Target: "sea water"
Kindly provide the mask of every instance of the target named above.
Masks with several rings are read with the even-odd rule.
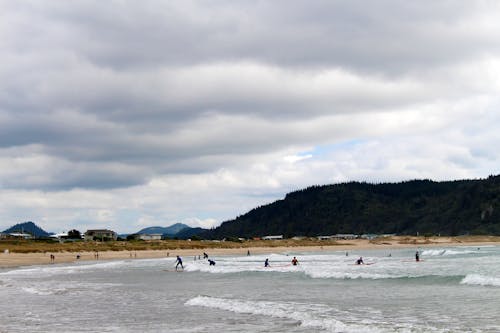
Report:
[[[463,246],[459,247],[393,249],[344,251],[296,252],[291,248],[288,253],[242,256],[213,256],[216,266],[210,266],[206,260],[196,260],[192,257],[184,257],[185,268],[183,272],[174,272],[175,258],[83,262],[26,267],[0,270],[0,332],[300,332],[500,332],[500,246]],[[299,261],[299,265],[293,267],[290,263],[294,255]],[[415,262],[415,253],[419,249],[422,261]],[[366,265],[355,265],[355,260],[362,257]],[[265,258],[269,259],[270,267],[264,268]]]

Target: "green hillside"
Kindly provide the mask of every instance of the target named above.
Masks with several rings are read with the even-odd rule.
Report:
[[[374,184],[354,182],[312,187],[290,193],[282,200],[254,209],[243,215],[201,235],[208,238],[237,237],[252,237],[282,233],[285,237],[327,235],[339,233],[350,233],[361,234],[365,233],[428,234],[454,235],[469,234],[481,234],[500,235],[500,176],[491,176],[487,179],[438,182],[427,180],[418,180],[395,183]]]

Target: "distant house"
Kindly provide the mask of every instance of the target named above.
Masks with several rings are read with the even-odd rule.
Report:
[[[357,239],[358,237],[358,235],[352,234],[336,234],[335,236],[334,234],[334,239],[343,240],[350,240]]]
[[[0,239],[6,239],[8,235],[4,233],[0,233]]]
[[[266,236],[262,237],[262,240],[276,240],[283,239],[283,235],[273,235],[275,236],[268,235],[270,236]]]
[[[90,229],[85,232],[84,237],[85,240],[116,240],[117,238],[117,233],[111,230],[105,229]]]
[[[162,238],[162,234],[139,234],[139,239],[147,241],[150,240],[161,240]]]
[[[33,235],[32,235],[28,233],[8,233],[8,237],[10,238],[25,239],[33,239]]]
[[[66,233],[60,233],[58,234],[53,234],[48,237],[55,240],[60,240],[68,237],[68,234]]]

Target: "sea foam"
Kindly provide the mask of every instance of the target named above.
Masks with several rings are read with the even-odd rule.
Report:
[[[500,277],[496,277],[486,276],[478,274],[469,274],[460,282],[461,284],[474,285],[491,286],[500,287]]]
[[[187,301],[184,305],[191,306],[201,306],[245,314],[262,315],[293,320],[299,322],[302,327],[318,328],[332,332],[383,332],[383,331],[367,325],[346,324],[339,320],[332,318],[330,314],[333,309],[326,306],[286,302],[252,301],[220,298],[205,296],[198,296]]]

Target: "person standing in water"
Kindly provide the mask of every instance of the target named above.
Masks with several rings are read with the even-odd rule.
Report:
[[[267,257],[264,264],[266,266],[264,267],[269,267],[269,260]]]
[[[298,261],[296,257],[293,257],[292,262],[291,260],[292,265],[296,266],[298,263]]]
[[[417,262],[420,261],[419,253],[417,249],[415,256],[415,258]]]
[[[181,257],[179,256],[177,256],[175,270],[176,268],[176,272],[177,271],[179,264],[183,270],[184,269]]]

